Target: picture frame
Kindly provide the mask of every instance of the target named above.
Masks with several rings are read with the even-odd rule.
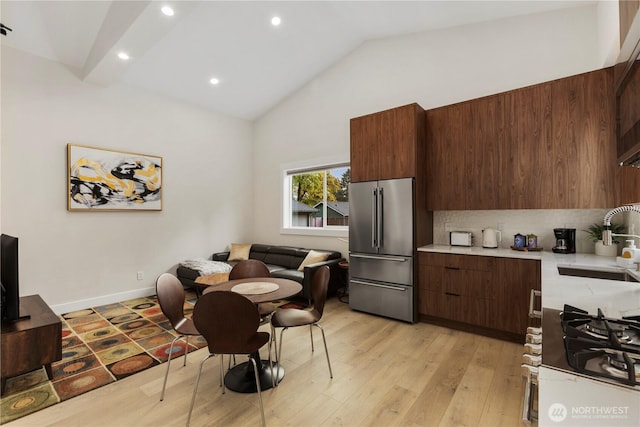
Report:
[[[162,211],[162,179],[163,157],[119,151],[74,144],[67,144],[67,211]]]

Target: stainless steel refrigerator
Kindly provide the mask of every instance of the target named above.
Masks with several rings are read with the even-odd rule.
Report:
[[[350,213],[349,224],[349,304],[352,309],[415,323],[417,311],[414,286],[414,178],[399,179],[352,183],[349,188]]]

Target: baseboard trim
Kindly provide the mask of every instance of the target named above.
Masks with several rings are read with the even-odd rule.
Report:
[[[62,304],[52,305],[51,307],[52,311],[58,315],[97,306],[105,305],[137,298],[150,296],[155,294],[155,287],[149,287],[115,294],[111,294],[89,299],[80,300]]]

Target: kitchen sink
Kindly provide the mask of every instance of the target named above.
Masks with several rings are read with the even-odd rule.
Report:
[[[557,265],[559,275],[563,275],[601,279],[613,280],[629,282],[638,282],[637,279],[626,271],[622,270],[602,270],[586,268],[579,266],[567,266]]]

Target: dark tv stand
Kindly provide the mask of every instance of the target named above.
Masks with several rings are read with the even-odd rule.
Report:
[[[52,376],[51,363],[62,359],[61,321],[39,295],[20,297],[20,319],[10,323],[2,324],[1,329],[0,367],[1,373],[1,393],[5,390],[6,379],[32,371],[44,366],[48,376],[51,380]]]
[[[3,319],[2,322],[2,326],[9,325],[13,323],[25,320],[30,319],[31,315],[27,313],[22,311],[23,309],[21,304],[19,316],[17,319],[9,321]]]

